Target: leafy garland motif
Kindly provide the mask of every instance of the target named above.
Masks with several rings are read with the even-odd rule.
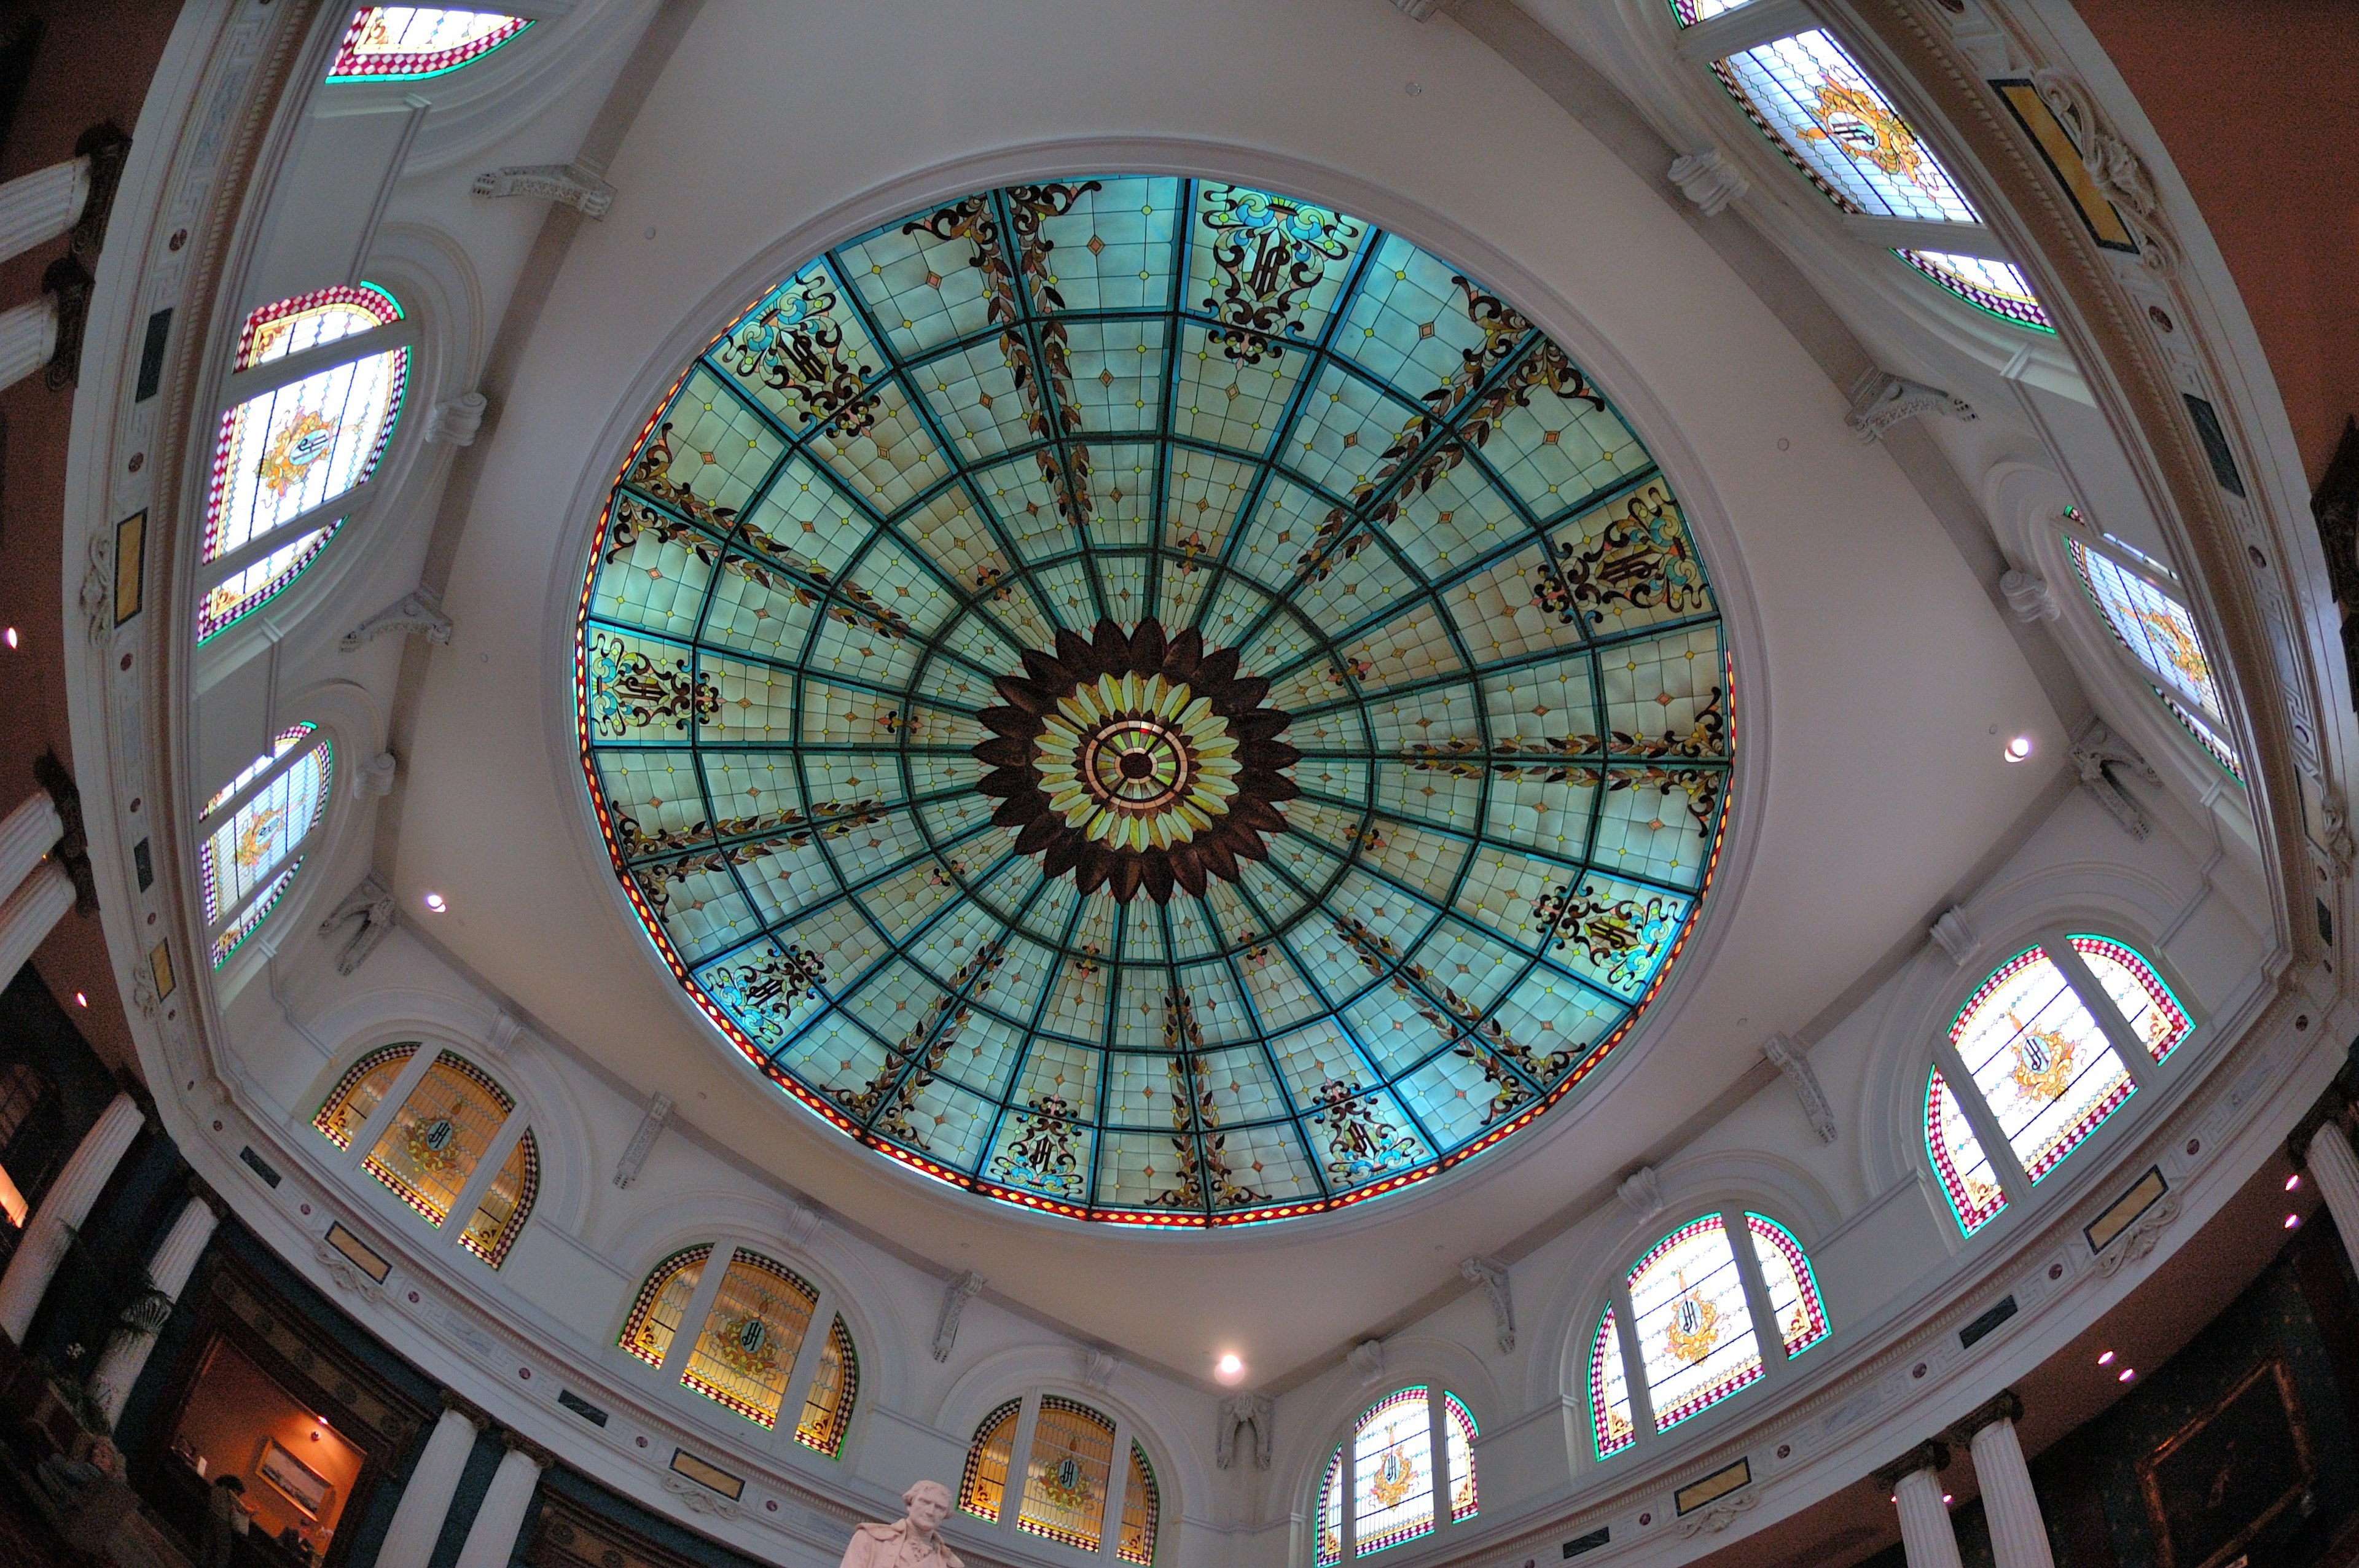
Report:
[[[993,976],[1006,956],[1006,941],[995,939],[986,944],[952,976],[949,989],[936,998],[918,1022],[887,1052],[886,1063],[859,1091],[838,1087],[832,1095],[847,1115],[886,1135],[921,1151],[931,1151],[926,1137],[909,1121],[909,1114],[972,1015],[970,1002],[990,991]]]
[[[1512,1039],[1495,1016],[1485,1019],[1480,1010],[1440,982],[1421,964],[1405,960],[1389,938],[1372,931],[1354,916],[1336,917],[1334,927],[1370,973],[1387,980],[1391,989],[1440,1034],[1453,1042],[1452,1054],[1477,1065],[1494,1092],[1481,1121],[1487,1128],[1531,1098],[1536,1085],[1545,1087],[1571,1065],[1571,1053],[1556,1051],[1543,1057]]]
[[[838,839],[861,827],[881,822],[888,815],[873,797],[849,803],[820,802],[808,814],[794,808],[647,834],[632,816],[618,816],[615,826],[625,854],[631,857],[698,850],[657,865],[635,867],[632,873],[658,915],[668,914],[672,887],[700,873],[743,866],[781,852],[806,848],[816,839]]]
[[[1647,790],[1687,795],[1689,814],[1700,835],[1710,837],[1727,781],[1726,768],[1703,763],[1728,756],[1723,687],[1714,687],[1686,729],[1667,729],[1660,736],[1646,737],[1620,730],[1532,738],[1510,736],[1492,741],[1486,751],[1482,741],[1467,737],[1408,743],[1401,753],[1413,771],[1434,772],[1469,780],[1488,774],[1504,781],[1560,784],[1614,791]]]
[[[1170,1186],[1151,1200],[1158,1206],[1193,1210],[1209,1197],[1213,1209],[1234,1208],[1269,1201],[1266,1195],[1240,1183],[1224,1154],[1226,1134],[1219,1131],[1220,1122],[1203,1053],[1205,1045],[1190,997],[1175,986],[1166,990],[1163,1044],[1169,1054],[1167,1069],[1170,1084],[1173,1144],[1180,1162]]]

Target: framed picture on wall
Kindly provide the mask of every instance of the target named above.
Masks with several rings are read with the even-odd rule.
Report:
[[[2222,1568],[2239,1555],[2260,1530],[2309,1491],[2316,1476],[2308,1433],[2288,1368],[2281,1357],[2271,1357],[2253,1367],[2223,1398],[2138,1462],[2137,1472],[2162,1568]]]
[[[264,1439],[254,1470],[257,1477],[268,1484],[308,1519],[317,1519],[332,1501],[333,1487],[327,1478],[310,1467],[274,1438]]]

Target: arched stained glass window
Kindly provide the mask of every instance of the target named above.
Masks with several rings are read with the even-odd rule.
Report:
[[[1633,1264],[1591,1336],[1589,1384],[1593,1431],[1600,1460],[1631,1450],[1767,1375],[1769,1358],[1787,1359],[1825,1338],[1831,1330],[1810,1263],[1790,1231],[1764,1215],[1733,1210],[1699,1216],[1662,1238]],[[1631,1384],[1617,1331],[1623,1313],[1628,1313],[1637,1344],[1639,1385]],[[1653,1418],[1642,1429],[1637,1412],[1639,1390]],[[1770,1310],[1767,1320],[1756,1319],[1751,1302],[1765,1299]]]
[[[1342,1561],[1344,1523],[1343,1451],[1339,1447],[1331,1456],[1321,1480],[1316,1528],[1316,1560],[1321,1568],[1327,1568]]]
[[[417,1043],[403,1043],[380,1047],[365,1054],[344,1073],[315,1115],[312,1125],[340,1149],[346,1149],[388,1094],[419,1047]]]
[[[1017,1529],[1093,1553],[1101,1548],[1115,1443],[1114,1422],[1094,1411],[1070,1399],[1047,1394],[1039,1400]]]
[[[1479,1510],[1479,1494],[1472,1448],[1478,1431],[1471,1413],[1454,1394],[1445,1392],[1441,1399],[1447,1464],[1446,1474],[1450,1478],[1450,1518],[1456,1522],[1474,1517]]]
[[[2070,937],[2071,944],[2085,963],[2105,994],[2158,1065],[2166,1060],[2192,1031],[2192,1021],[2169,987],[2142,956],[2122,943],[2103,935],[2077,935]]]
[[[1590,1367],[1590,1392],[1596,1454],[1602,1460],[1631,1447],[1636,1441],[1630,1390],[1614,1310],[1610,1307],[1603,1314],[1593,1336]]]
[[[1991,975],[1960,1012],[1949,1032],[1951,1044],[2027,1173],[2036,1183],[2135,1091],[2134,1079],[2096,1019],[2045,951],[2035,946],[2016,956]]]
[[[1955,1095],[1938,1067],[1929,1074],[1925,1115],[1925,1135],[1930,1159],[1962,1232],[1971,1235],[2004,1209],[2007,1202],[1995,1171]]]
[[[528,1129],[517,1141],[498,1173],[483,1193],[473,1218],[461,1235],[461,1244],[495,1269],[503,1263],[536,1200],[539,1178],[539,1162],[536,1137]]]
[[[714,1249],[710,1242],[684,1249],[667,1257],[652,1270],[640,1288],[618,1341],[620,1347],[650,1366],[662,1367],[700,1284],[701,1274]]]
[[[773,1427],[818,1302],[819,1292],[784,1265],[745,1248],[737,1248],[732,1257],[681,1379],[682,1384],[766,1428]]]
[[[1415,1384],[1389,1393],[1360,1414],[1348,1439],[1335,1450],[1322,1476],[1316,1532],[1318,1562],[1333,1564],[1349,1556],[1361,1559],[1435,1532],[1439,1498],[1449,1498],[1448,1520],[1453,1523],[1473,1518],[1479,1509],[1473,1446],[1477,1433],[1472,1414],[1454,1394]]]
[[[1763,37],[1712,63],[1716,77],[1758,131],[1843,212],[1922,226],[1922,243],[1892,246],[1894,254],[1956,297],[2002,319],[2044,332],[2053,326],[2020,269],[2002,257],[1973,254],[1964,236],[1982,238],[1980,215],[1930,147],[1878,86],[1832,35],[1816,27],[1792,33],[1787,16],[1764,9]],[[1674,16],[1683,28],[1741,9],[1745,0],[1670,0]],[[1945,234],[1942,226],[1972,225]]]
[[[445,1222],[513,1109],[513,1098],[478,1067],[451,1051],[440,1052],[373,1147],[363,1166],[407,1205],[438,1228]]]
[[[199,878],[204,913],[212,936],[211,960],[219,969],[275,905],[290,884],[326,808],[332,783],[332,746],[324,738],[305,748],[300,744],[314,733],[310,725],[299,725],[280,733],[270,757],[257,760],[212,798],[199,822]]]
[[[384,289],[366,285],[324,288],[256,309],[244,327],[230,391],[235,400],[222,416],[200,548],[202,597],[196,620],[199,642],[208,641],[288,586],[342,526],[350,507],[336,504],[370,478],[384,452],[403,404],[411,351],[397,342],[289,376],[272,367],[292,357],[310,364],[310,351],[396,324],[401,308]]]
[[[531,25],[528,19],[494,12],[442,7],[382,5],[364,7],[354,13],[327,78],[329,81],[410,80],[439,75],[473,62],[516,37]]]
[[[1128,1422],[1069,1397],[1042,1391],[1007,1401],[993,1410],[974,1431],[957,1495],[960,1509],[1005,1530],[1039,1538],[1093,1555],[1111,1548],[1121,1560],[1152,1568],[1162,1502],[1159,1486],[1143,1444],[1132,1435]],[[1016,1508],[1006,1507],[1015,1454],[1025,1454]],[[1111,1543],[1106,1539],[1110,1522],[1116,1531]]]
[[[959,1498],[961,1509],[995,1524],[1002,1519],[1006,1477],[1012,1460],[1015,1435],[1024,1400],[1011,1400],[990,1413],[977,1428],[963,1468]]]
[[[822,1347],[821,1359],[797,1426],[796,1438],[801,1444],[832,1458],[839,1457],[857,1396],[859,1374],[857,1352],[842,1315],[836,1315]]]
[[[2099,611],[2119,643],[2140,667],[2159,699],[2215,761],[2241,783],[2243,778],[2240,758],[2225,739],[2225,725],[2217,681],[2190,611],[2145,575],[2068,533],[2063,539],[2085,592]]]
[[[1133,1442],[1129,1454],[1129,1482],[1125,1498],[1117,1554],[1121,1561],[1147,1567],[1152,1564],[1159,1520],[1159,1492],[1151,1465],[1142,1446]]]

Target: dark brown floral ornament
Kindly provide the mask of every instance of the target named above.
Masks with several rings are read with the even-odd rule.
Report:
[[[972,753],[991,767],[978,787],[1001,801],[992,820],[1019,829],[1017,853],[1043,853],[1045,875],[1073,873],[1083,894],[1105,885],[1124,903],[1144,888],[1159,903],[1169,902],[1175,886],[1201,896],[1212,875],[1236,881],[1239,859],[1266,859],[1266,838],[1287,826],[1275,805],[1299,793],[1285,773],[1300,754],[1276,739],[1291,721],[1286,713],[1261,706],[1269,682],[1241,673],[1235,649],[1209,652],[1193,628],[1171,636],[1151,617],[1126,633],[1112,620],[1101,620],[1089,638],[1060,629],[1053,654],[1025,650],[1023,676],[1001,675],[994,684],[1006,706],[985,708],[978,717],[995,733]]]

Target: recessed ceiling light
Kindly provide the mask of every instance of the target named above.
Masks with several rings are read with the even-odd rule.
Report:
[[[2285,1183],[2285,1190],[2289,1192],[2297,1190],[2300,1186],[2301,1178],[2299,1173],[2289,1174]]]
[[[1216,1379],[1223,1384],[1234,1384],[1242,1379],[1245,1372],[1245,1366],[1240,1356],[1234,1352],[1221,1354],[1216,1363],[1215,1371]]]
[[[87,1009],[89,1005],[87,995],[83,992],[79,990],[74,993],[74,999],[78,1006]]]
[[[2027,760],[2032,754],[2034,748],[2033,738],[2027,733],[2013,737],[2006,744],[2003,752],[2007,762],[2019,762]]]
[[[2101,1367],[2110,1366],[2115,1358],[2115,1353],[2109,1349],[2100,1354],[2097,1359],[2097,1364]]]
[[[1953,1503],[1954,1499],[1953,1495],[1945,1491],[1942,1495],[1942,1500],[1945,1505],[1950,1505]]]
[[[2133,1380],[2136,1374],[2134,1368],[2125,1368],[2117,1375],[2117,1380],[2124,1383]]]
[[[17,629],[9,625],[0,636],[5,636],[5,645],[12,651],[19,646],[19,634]]]
[[[2300,1223],[2299,1216],[2293,1214],[2288,1214],[2284,1220],[2284,1228],[2290,1230],[2298,1227]]]
[[[422,898],[426,909],[438,914],[446,912],[448,907],[447,902],[443,895],[435,892],[427,892]]]

